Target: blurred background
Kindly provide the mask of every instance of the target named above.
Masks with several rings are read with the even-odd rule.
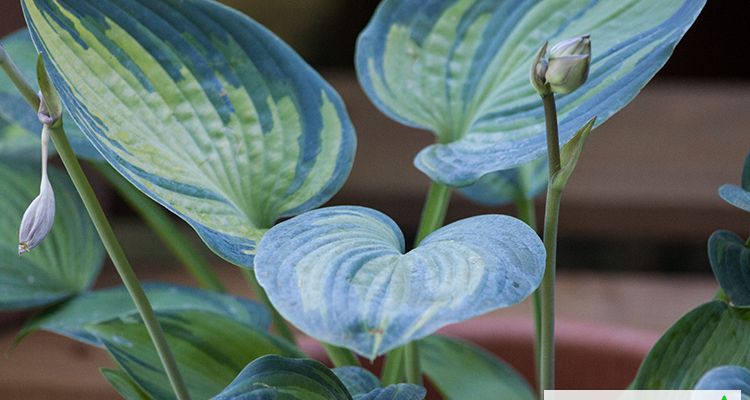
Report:
[[[688,310],[710,298],[717,287],[711,274],[705,247],[709,234],[718,229],[727,229],[746,237],[750,231],[750,216],[720,200],[716,191],[721,184],[739,182],[743,160],[750,148],[750,76],[747,65],[746,16],[750,14],[750,2],[741,0],[712,0],[678,47],[667,65],[635,101],[593,133],[563,199],[559,237],[560,315],[566,319],[614,323],[656,332],[662,331]],[[353,70],[354,47],[357,35],[365,26],[379,1],[373,0],[228,0],[224,2],[247,13],[286,40],[335,86],[344,98],[358,134],[359,145],[354,169],[344,189],[330,203],[370,206],[390,215],[403,229],[407,239],[414,234],[429,180],[411,165],[415,154],[434,139],[430,133],[407,128],[389,120],[372,106],[359,87]],[[115,227],[141,277],[190,283],[159,242],[116,195],[105,190],[100,194],[106,198]],[[455,193],[448,216],[448,221],[483,213],[514,213],[511,207],[497,209],[477,206]],[[18,0],[0,0],[0,36],[24,26]],[[205,250],[225,280],[239,293],[246,291],[235,270]],[[99,286],[118,283],[112,269],[106,265]],[[502,312],[512,315],[528,315],[528,305]],[[89,356],[83,346],[59,357],[82,352]],[[541,216],[544,197],[537,199],[537,211]]]

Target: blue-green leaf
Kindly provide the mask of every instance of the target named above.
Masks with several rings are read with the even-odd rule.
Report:
[[[392,385],[382,388],[380,381],[377,377],[368,371],[362,368],[353,366],[334,368],[333,371],[347,389],[353,400],[422,400],[426,395],[426,390],[422,387],[410,384],[398,384]]]
[[[631,388],[638,390],[683,390],[692,389],[703,375],[713,368],[725,365],[736,365],[750,369],[750,310],[733,308],[723,301],[712,301],[692,310],[668,330],[653,347],[641,366]]]
[[[730,299],[733,305],[743,307],[750,306],[750,248],[746,247],[745,242],[738,236],[731,232],[721,230],[713,233],[709,239],[708,246],[709,260],[715,276],[721,287]]]
[[[407,125],[430,130],[437,135],[438,143],[422,150],[415,159],[416,166],[434,180],[452,186],[467,186],[490,172],[512,168],[540,157],[546,150],[542,102],[529,82],[529,70],[534,56],[544,41],[555,42],[583,34],[591,34],[593,58],[588,82],[573,93],[560,97],[558,103],[561,143],[566,143],[589,118],[597,116],[599,125],[627,104],[666,62],[675,46],[699,14],[706,0],[601,0],[549,1],[527,0],[384,0],[357,42],[356,65],[359,79],[369,97],[388,116]]]
[[[7,160],[15,159],[28,160],[40,160],[40,137],[33,134],[19,125],[4,120],[0,117],[0,160]],[[41,127],[38,128],[41,132]]]
[[[493,355],[474,345],[455,339],[438,336],[431,336],[420,341],[419,348],[422,368],[424,372],[445,400],[482,399],[488,399],[496,397],[499,392],[504,400],[534,400],[535,396],[531,388],[521,375],[510,366]]]
[[[274,226],[261,241],[255,263],[256,275],[274,305],[284,317],[306,333],[324,342],[348,348],[364,356],[372,358],[398,346],[430,334],[445,325],[465,320],[492,310],[520,302],[538,286],[544,270],[545,253],[543,245],[536,233],[523,222],[509,216],[487,215],[470,218],[443,227],[425,238],[417,248],[405,254],[404,238],[398,227],[390,218],[372,209],[343,206],[312,211]]]
[[[742,393],[742,400],[750,400],[750,369],[732,365],[728,365],[715,368],[703,375],[694,388],[696,390],[740,390]]]
[[[212,400],[269,400],[273,399],[294,400],[352,400],[345,387],[332,371],[320,362],[309,359],[292,359],[270,355],[258,359],[247,365],[231,384],[227,387],[217,396]]]
[[[0,164],[0,181],[2,185],[2,195],[0,199],[0,310],[28,308],[50,304],[74,295],[89,288],[100,270],[104,255],[103,247],[74,187],[66,175],[50,166],[49,176],[56,198],[56,217],[51,232],[39,246],[23,256],[18,255],[18,239],[20,223],[25,209],[38,194],[41,173],[38,166],[16,161],[2,160]]]
[[[105,368],[100,371],[105,378],[120,396],[127,400],[151,400],[153,399],[139,387],[136,382],[125,373],[119,370]]]
[[[340,189],[352,166],[356,138],[341,98],[314,70],[272,33],[244,15],[210,0],[122,0],[90,3],[71,0],[23,0],[24,12],[37,48],[43,53],[48,69],[69,114],[110,164],[141,190],[187,221],[216,253],[239,266],[251,267],[257,243],[278,218],[295,215],[323,204]]]
[[[512,169],[493,172],[483,176],[474,184],[459,189],[459,191],[473,201],[483,205],[496,207],[516,202],[525,199],[533,199],[546,189],[548,177],[548,159],[544,157]]]
[[[36,111],[31,108],[17,91],[14,85],[4,74],[0,74],[0,118],[17,127],[26,131],[29,135],[38,137],[41,127]],[[34,88],[38,90],[37,70],[36,65],[38,54],[30,37],[28,30],[24,28],[5,37],[0,42],[26,79]],[[71,121],[65,124],[65,132],[71,145],[78,156],[89,160],[102,160],[101,156],[94,148],[78,127]]]
[[[112,288],[81,294],[58,307],[47,311],[31,320],[24,328],[21,335],[25,335],[36,330],[46,330],[90,344],[101,346],[101,341],[86,330],[86,326],[120,318],[136,315],[138,311],[124,286]],[[270,312],[263,306],[252,301],[228,295],[176,285],[155,283],[144,283],[143,287],[154,310],[159,313],[185,311],[204,311],[223,316],[237,323],[263,330],[269,329],[271,318]]]
[[[719,191],[720,197],[730,204],[746,211],[750,212],[750,152],[745,159],[742,175],[741,186],[727,184],[720,187]]]
[[[180,311],[157,314],[158,318],[192,399],[205,399],[218,394],[250,361],[267,354],[277,354],[293,357],[304,356],[290,344],[260,329],[236,322],[222,315],[200,311]],[[121,368],[150,396],[157,399],[174,399],[168,379],[146,329],[138,316],[111,320],[87,327],[90,334],[99,338]]]

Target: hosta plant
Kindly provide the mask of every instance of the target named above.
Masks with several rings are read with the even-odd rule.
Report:
[[[118,366],[101,374],[126,399],[424,399],[424,377],[444,399],[493,398],[533,399],[539,395],[507,364],[472,344],[435,335],[440,328],[534,297],[539,391],[554,388],[554,300],[556,237],[560,198],[591,132],[632,100],[662,66],[705,5],[701,0],[628,1],[383,0],[357,42],[355,66],[363,90],[381,111],[402,124],[433,131],[437,142],[418,153],[414,165],[432,181],[413,246],[392,219],[377,210],[356,206],[321,207],[343,186],[354,161],[356,135],[342,99],[326,81],[278,37],[247,16],[211,0],[21,0],[28,28],[5,37],[0,55],[0,171],[4,193],[0,223],[5,252],[0,262],[0,309],[35,308],[18,339],[39,330],[50,331],[106,350]],[[747,242],[722,230],[710,239],[711,264],[723,289],[716,299],[685,316],[655,347],[633,384],[633,388],[748,388],[747,306],[750,301]],[[106,178],[155,232],[201,287],[138,281],[79,163],[79,158]],[[167,212],[184,220],[213,252],[240,268],[254,287],[259,302],[229,295],[199,252],[191,247]],[[516,203],[519,216],[479,215],[443,226],[453,190],[483,204]],[[329,365],[308,358],[296,345],[291,326],[321,342],[329,354]],[[122,279],[123,287],[91,290],[105,251]],[[744,172],[742,186],[721,188],[726,200],[748,210],[749,171]],[[543,234],[537,233],[532,201],[547,188]],[[380,377],[373,374],[372,360],[385,357]],[[68,175],[46,162],[58,156]],[[675,346],[689,346],[690,352],[675,352]]]

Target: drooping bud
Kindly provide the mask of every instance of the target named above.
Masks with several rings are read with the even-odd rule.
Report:
[[[565,40],[551,47],[549,51],[548,66],[545,72],[545,79],[551,91],[555,93],[565,94],[573,91],[585,83],[588,77],[591,58],[591,44],[589,34],[575,38]]]
[[[40,193],[32,202],[23,215],[19,231],[19,240],[18,251],[20,255],[29,251],[41,243],[51,230],[54,221],[55,213],[55,200],[54,193],[48,178],[47,169],[48,146],[49,136],[49,126],[45,124],[42,131],[42,174],[40,186]]]

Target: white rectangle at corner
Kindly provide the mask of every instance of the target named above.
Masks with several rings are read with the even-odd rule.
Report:
[[[741,400],[741,392],[738,390],[544,390],[544,400]]]

